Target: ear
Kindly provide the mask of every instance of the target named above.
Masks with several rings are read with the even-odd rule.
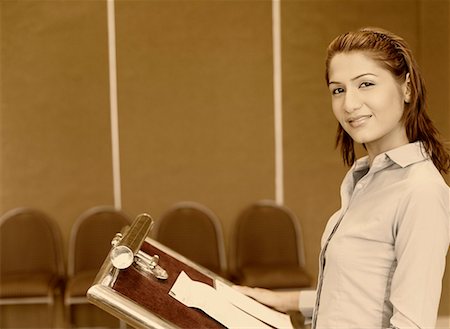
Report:
[[[405,103],[410,103],[411,97],[411,88],[410,75],[411,74],[407,73],[405,81],[403,86],[404,100]]]

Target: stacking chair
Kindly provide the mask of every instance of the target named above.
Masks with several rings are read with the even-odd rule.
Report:
[[[286,207],[269,200],[262,200],[251,205],[240,213],[236,221],[232,239],[231,254],[232,280],[238,284],[271,289],[296,289],[309,287],[311,283],[310,278],[305,269],[305,258],[300,223],[292,212]]]
[[[76,220],[73,225],[69,239],[68,262],[68,277],[66,288],[64,301],[68,325],[72,327],[74,320],[74,316],[73,305],[88,304],[86,293],[88,289],[92,284],[99,270],[110,250],[112,238],[125,226],[130,224],[130,219],[121,211],[109,206],[98,206],[90,209],[81,214]],[[94,306],[88,305],[92,310],[96,310]]]
[[[50,322],[44,325],[49,326],[54,326],[57,307],[57,301],[62,294],[64,275],[64,268],[62,237],[58,226],[51,218],[44,213],[35,209],[27,208],[15,208],[5,213],[0,219],[0,305],[39,304],[47,305],[48,309]]]
[[[208,208],[198,203],[194,202],[184,201],[173,205],[157,220],[153,229],[153,237],[158,241],[191,260],[217,274],[223,276],[227,276],[227,265],[222,228],[219,218]]]

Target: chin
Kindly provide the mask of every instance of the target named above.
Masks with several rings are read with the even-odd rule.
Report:
[[[370,142],[370,139],[360,136],[354,136],[350,135],[350,136],[353,140],[356,143],[360,144],[364,144]]]

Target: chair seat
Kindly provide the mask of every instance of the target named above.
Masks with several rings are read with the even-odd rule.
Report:
[[[311,283],[311,280],[309,276],[303,268],[297,266],[275,265],[273,267],[261,266],[247,266],[240,269],[240,276],[238,280],[241,285],[271,289],[284,289],[303,288],[310,287]]]
[[[66,296],[79,297],[86,296],[87,291],[94,281],[96,275],[98,271],[87,271],[81,272],[70,278],[69,279],[66,285]]]
[[[55,275],[50,273],[33,273],[26,273],[2,275],[0,278],[0,298],[14,298],[35,297],[50,296],[58,286],[60,282],[59,278]]]

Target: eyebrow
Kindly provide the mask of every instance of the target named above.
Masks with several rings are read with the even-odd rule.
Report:
[[[373,73],[364,73],[362,74],[361,74],[351,79],[351,81],[357,80],[358,79],[367,75],[371,75],[376,77],[377,75]],[[340,82],[330,81],[328,84],[328,85],[335,84],[340,84]]]

